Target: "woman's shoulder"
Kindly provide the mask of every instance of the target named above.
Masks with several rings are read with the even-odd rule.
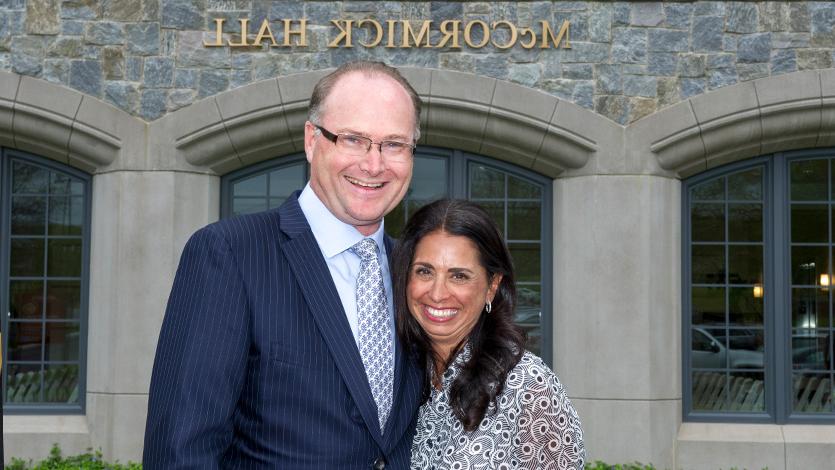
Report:
[[[510,371],[507,376],[506,383],[506,391],[513,390],[523,390],[527,391],[551,389],[563,389],[557,376],[545,362],[538,356],[526,350],[519,361]]]

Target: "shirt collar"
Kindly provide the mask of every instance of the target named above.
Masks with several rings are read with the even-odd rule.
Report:
[[[384,220],[376,232],[367,237],[362,235],[354,226],[347,224],[336,218],[317,196],[308,183],[299,196],[298,202],[324,256],[330,258],[343,252],[365,238],[372,238],[377,244],[381,253],[385,253],[384,236]]]

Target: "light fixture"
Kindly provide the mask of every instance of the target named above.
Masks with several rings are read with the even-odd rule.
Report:
[[[753,288],[753,294],[754,298],[762,298],[763,296],[763,286],[760,284],[755,284]]]
[[[830,278],[829,274],[825,273],[821,274],[819,279],[820,281],[820,286],[825,287],[829,287],[830,285]]]

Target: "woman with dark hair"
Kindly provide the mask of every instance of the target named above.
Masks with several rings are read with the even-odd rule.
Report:
[[[498,229],[484,210],[471,202],[459,200],[440,200],[423,207],[412,216],[393,255],[393,284],[398,333],[403,343],[424,367],[425,381],[416,434],[413,442],[411,467],[415,469],[504,468],[549,469],[583,469],[585,454],[579,419],[557,377],[538,357],[524,350],[524,335],[513,322],[516,299],[514,272],[510,256]]]

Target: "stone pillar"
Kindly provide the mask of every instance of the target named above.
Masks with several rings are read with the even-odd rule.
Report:
[[[91,442],[102,449],[107,459],[141,460],[150,376],[161,322],[181,251],[189,236],[198,228],[218,218],[219,196],[219,177],[204,174],[176,171],[115,171],[94,176],[88,347],[87,354],[87,418]],[[77,450],[65,448],[66,454]]]
[[[663,176],[616,174],[594,174],[559,178],[554,182],[554,367],[565,386],[582,420],[589,459],[616,462],[642,461],[663,468],[673,468],[676,433],[681,420],[680,282],[680,180]]]

